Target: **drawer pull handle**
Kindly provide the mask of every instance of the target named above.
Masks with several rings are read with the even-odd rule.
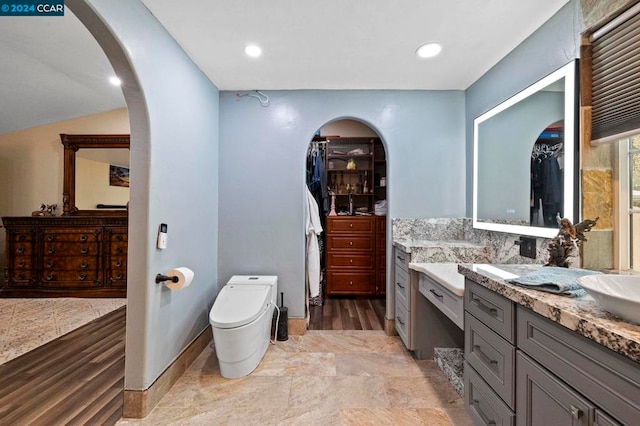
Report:
[[[124,250],[120,247],[119,246],[116,250],[116,253],[121,254],[123,251]]]
[[[81,250],[81,254],[87,254],[89,251],[90,250],[86,247],[83,247]]]
[[[403,326],[406,324],[401,320],[399,316],[396,317],[396,318],[399,323]]]
[[[54,261],[49,261],[46,266],[48,267],[46,268],[52,268],[54,265]]]
[[[399,260],[404,263],[405,262],[405,258],[398,256],[396,256],[398,260]]]
[[[55,279],[55,275],[51,274],[49,274],[49,276],[48,274],[46,278],[47,280],[48,281],[53,281],[51,280]]]
[[[26,240],[26,237],[24,235],[20,235],[18,238],[18,241],[22,242]]]
[[[481,299],[476,298],[472,298],[472,301],[476,304],[478,308],[485,312],[494,317],[497,317],[498,310],[495,308],[491,308],[483,303],[482,303]]]
[[[350,286],[353,286],[353,282],[351,280],[349,283]]]
[[[579,419],[582,417],[583,411],[573,405],[570,405],[571,414],[574,419]]]
[[[25,252],[25,248],[24,247],[21,247],[17,248],[17,253],[19,254],[23,254]]]
[[[473,405],[476,411],[479,415],[484,423],[487,425],[496,425],[496,422],[493,420],[488,419],[488,418],[480,408],[479,404],[479,400],[475,399],[473,401]]]
[[[55,247],[51,247],[48,249],[48,253],[51,254],[55,253]]]
[[[122,262],[118,260],[119,261],[116,261],[115,265],[116,267],[120,267],[122,266]]]
[[[398,282],[395,284],[402,289],[405,289],[405,286],[402,285]]]
[[[443,299],[443,295],[437,293],[434,289],[430,289],[429,291],[435,296],[440,299]]]
[[[498,361],[494,360],[489,357],[481,350],[481,346],[479,345],[473,345],[474,352],[478,353],[477,354],[485,363],[493,365],[497,365]]]
[[[47,238],[47,242],[48,241],[50,242],[55,240],[55,236],[51,235],[50,234]]]
[[[20,261],[18,264],[19,267],[23,267],[25,266],[25,262],[24,261]]]
[[[351,223],[349,224],[350,228],[353,228],[353,223]]]
[[[88,239],[87,235],[83,235],[80,237],[80,241],[83,242],[87,241]]]
[[[350,264],[353,264],[353,259],[350,259]]]
[[[79,274],[78,278],[80,279],[78,280],[84,281],[86,279],[87,275],[85,274]]]
[[[123,241],[123,237],[122,235],[118,235],[117,237],[116,235],[116,240],[119,241]]]
[[[353,241],[350,241],[349,244],[351,246],[353,246]]]
[[[118,273],[116,276],[116,279],[121,280],[123,278],[123,274],[122,273]]]
[[[86,262],[82,262],[80,265],[83,269],[88,267],[88,263]]]

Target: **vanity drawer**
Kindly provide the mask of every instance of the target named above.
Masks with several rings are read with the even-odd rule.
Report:
[[[466,409],[475,424],[480,425],[511,426],[515,425],[515,414],[491,389],[466,361],[464,367],[464,396]]]
[[[327,253],[327,265],[331,265],[331,267],[347,267],[357,269],[370,269],[374,267],[374,257],[369,254],[353,253],[335,253]]]
[[[394,252],[395,254],[395,261],[394,259],[396,269],[401,269],[408,273],[409,270],[408,265],[410,261],[410,255],[406,253],[402,250],[401,249],[395,248]]]
[[[327,219],[327,233],[351,232],[374,233],[374,217],[366,217],[332,217]]]
[[[404,343],[407,348],[411,350],[409,339],[409,312],[404,304],[397,300],[396,299],[395,308],[395,326],[396,330],[400,336]]]
[[[327,235],[327,251],[334,250],[351,250],[374,251],[375,247],[375,237],[373,236],[338,235]]]
[[[471,315],[466,312],[465,317],[465,359],[502,399],[510,408],[515,409],[514,377],[516,349],[486,326]]]
[[[397,301],[399,299],[406,306],[408,306],[409,279],[408,273],[401,269],[396,268],[395,273],[395,285],[394,283],[396,297]]]
[[[511,343],[515,345],[515,303],[500,295],[492,291],[485,288],[471,280],[465,278],[465,291],[464,308],[487,326]]]
[[[456,324],[460,329],[464,330],[464,309],[463,296],[459,296],[455,294],[424,273],[419,273],[419,291],[435,306]]]

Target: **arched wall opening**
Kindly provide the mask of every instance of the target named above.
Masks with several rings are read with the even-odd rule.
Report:
[[[309,141],[305,167],[307,189],[311,202],[305,211],[312,212],[317,208],[318,214],[317,220],[324,231],[317,237],[319,243],[317,249],[313,240],[316,236],[313,231],[314,225],[313,214],[305,216],[305,255],[307,314],[309,318],[309,329],[335,329],[326,321],[322,321],[323,305],[336,314],[339,306],[350,304],[349,309],[359,314],[349,320],[345,318],[342,322],[343,329],[385,329],[387,282],[387,246],[392,232],[387,223],[388,196],[386,183],[388,175],[386,146],[380,132],[371,123],[356,117],[338,117],[323,124]],[[366,315],[365,311],[375,312],[375,318]],[[343,246],[352,236],[351,246]]]

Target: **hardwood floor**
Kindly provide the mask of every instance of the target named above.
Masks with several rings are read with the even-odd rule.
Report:
[[[115,311],[0,366],[0,425],[55,425],[59,424],[80,425],[113,425],[122,417],[125,347],[125,306]]]
[[[320,306],[310,306],[310,317],[309,330],[384,330],[385,298],[339,297],[332,297],[324,299],[324,304]]]

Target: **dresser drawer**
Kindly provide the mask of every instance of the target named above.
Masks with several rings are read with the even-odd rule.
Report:
[[[126,270],[113,270],[108,272],[106,278],[106,283],[111,286],[126,286],[127,278]]]
[[[44,243],[59,241],[60,242],[76,242],[80,243],[85,242],[96,242],[100,240],[101,230],[89,228],[90,229],[80,229],[58,230],[44,230]]]
[[[113,270],[126,270],[127,266],[127,258],[124,256],[112,256],[107,258],[106,263],[107,263],[107,267]]]
[[[14,231],[10,233],[7,231],[9,233],[7,237],[8,240],[14,242],[14,243],[27,242],[32,242],[34,239],[33,234],[31,231],[27,230],[25,231]]]
[[[107,245],[107,251],[106,255],[109,256],[115,256],[113,255],[122,256],[126,256],[127,252],[127,243],[125,242],[114,242]]]
[[[396,268],[395,273],[395,284],[394,284],[396,295],[396,300],[399,300],[407,306],[408,306],[409,280],[409,276],[407,272],[401,269]]]
[[[17,270],[18,271],[31,270],[33,266],[32,262],[32,258],[29,256],[15,256],[13,260],[13,269]]]
[[[515,414],[493,391],[474,370],[466,361],[464,367],[464,397],[466,409],[473,421],[477,425],[515,426]]]
[[[15,256],[28,256],[33,254],[34,252],[33,243],[29,242],[20,242],[18,243],[14,243],[12,249],[13,247],[12,254]]]
[[[465,317],[465,359],[502,399],[511,409],[515,409],[514,375],[516,348],[511,345],[470,314],[466,312]]]
[[[375,272],[356,272],[337,270],[327,269],[327,288],[328,294],[336,295],[337,294],[371,294],[375,286]]]
[[[350,232],[374,233],[374,217],[332,217],[327,219],[326,224],[328,233]]]
[[[469,279],[465,279],[465,293],[464,308],[471,313],[478,319],[509,342],[515,345],[515,303],[496,293],[483,287]]]
[[[372,252],[375,248],[375,236],[339,235],[327,235],[327,251],[336,250],[358,250]]]
[[[82,271],[85,270],[95,270],[98,266],[98,260],[96,256],[77,256],[79,257],[71,256],[66,257],[60,256],[46,256],[43,261],[43,266],[44,274],[47,275],[50,270]]]
[[[98,279],[97,271],[56,271],[52,272],[44,272],[43,276],[42,287],[74,286],[83,287],[95,286]]]
[[[45,258],[52,255],[59,256],[84,256],[99,255],[99,247],[97,243],[88,242],[84,243],[66,242],[45,242],[44,247],[44,254]]]
[[[108,230],[107,235],[107,237],[108,241],[115,242],[127,242],[128,240],[128,234],[126,233],[126,229],[122,230],[123,229],[119,229],[118,232],[113,232],[113,230]]]
[[[428,276],[423,273],[419,273],[419,291],[435,306],[456,324],[460,329],[464,329],[464,309],[463,296],[458,296]]]
[[[367,254],[362,254],[357,252],[353,253],[327,253],[327,263],[328,267],[341,267],[339,268],[347,267],[355,269],[370,269],[374,268],[374,256]]]

